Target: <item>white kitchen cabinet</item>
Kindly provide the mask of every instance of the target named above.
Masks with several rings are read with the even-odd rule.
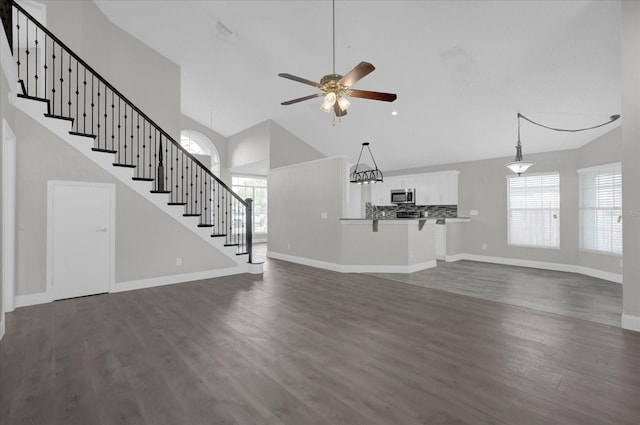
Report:
[[[391,181],[385,178],[385,181],[381,183],[374,183],[370,184],[371,194],[371,204],[376,205],[392,205],[390,201]]]
[[[458,205],[458,171],[449,171],[447,172],[438,174],[438,205]]]

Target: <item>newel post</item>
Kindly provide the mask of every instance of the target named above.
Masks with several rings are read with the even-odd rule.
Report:
[[[246,242],[248,254],[248,262],[252,264],[252,231],[253,201],[250,197],[245,200],[246,204]]]

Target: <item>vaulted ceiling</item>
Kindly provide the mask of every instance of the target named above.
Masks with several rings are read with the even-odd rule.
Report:
[[[606,121],[610,115],[620,113],[620,3],[616,1],[394,1],[336,0],[336,72],[343,75],[363,59],[377,66],[374,72],[357,83],[353,88],[397,93],[399,100],[389,103],[352,98],[347,116],[333,125],[331,116],[320,111],[321,98],[283,107],[279,102],[315,93],[315,88],[277,77],[282,71],[315,81],[332,72],[332,8],[330,0],[184,1],[121,1],[95,0],[100,8],[113,22],[181,66],[182,112],[227,137],[270,118],[328,156],[347,155],[355,163],[362,141],[369,141],[379,166],[387,170],[514,155],[517,132],[517,112],[554,127],[585,127]],[[577,148],[618,125],[619,121],[613,125],[582,133],[557,133],[522,123],[523,154]]]

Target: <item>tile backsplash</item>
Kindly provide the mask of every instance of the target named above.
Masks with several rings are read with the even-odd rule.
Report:
[[[427,211],[429,217],[457,217],[457,205],[435,205],[431,206],[406,204],[397,206],[375,206],[368,202],[365,205],[365,218],[372,218],[384,216],[387,217],[395,217],[397,211]]]

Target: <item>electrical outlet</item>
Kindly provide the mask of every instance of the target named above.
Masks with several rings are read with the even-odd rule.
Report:
[[[182,258],[178,257],[176,259],[176,266],[181,266],[182,264]]]
[[[482,247],[482,250],[486,251],[488,247],[486,243],[482,244],[481,249]]]

